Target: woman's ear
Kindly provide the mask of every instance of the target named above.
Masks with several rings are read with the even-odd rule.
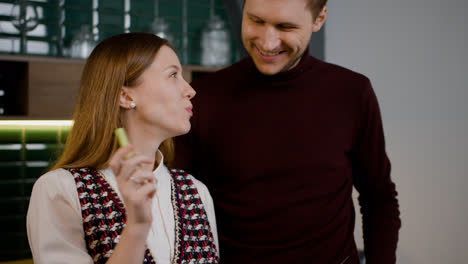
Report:
[[[130,89],[127,87],[123,86],[120,91],[120,95],[119,100],[120,107],[127,109],[135,108],[135,104],[136,105],[131,95],[130,94]]]

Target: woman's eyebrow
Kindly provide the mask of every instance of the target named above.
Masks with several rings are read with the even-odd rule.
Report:
[[[180,70],[179,66],[175,65],[170,65],[164,68],[164,70],[166,70],[172,68],[177,69],[175,70]]]

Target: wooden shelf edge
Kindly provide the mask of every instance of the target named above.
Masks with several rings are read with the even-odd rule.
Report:
[[[0,60],[9,61],[32,62],[42,62],[59,63],[82,64],[86,63],[85,59],[68,58],[50,57],[45,56],[25,55],[18,55],[0,54]],[[184,70],[190,71],[207,72],[214,72],[219,70],[224,67],[213,67],[209,66],[195,65],[188,64],[183,66]]]
[[[67,58],[49,57],[45,56],[23,55],[16,55],[0,54],[0,60],[9,61],[31,62],[41,62],[60,63],[81,64],[85,64],[87,60],[71,58]]]
[[[197,65],[182,65],[185,71],[186,70],[193,72],[214,72],[219,70],[223,68],[224,67],[212,67]]]

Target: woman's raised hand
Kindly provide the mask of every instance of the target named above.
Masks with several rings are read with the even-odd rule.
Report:
[[[124,201],[127,219],[127,224],[147,232],[151,226],[152,220],[152,199],[156,191],[152,170],[155,162],[150,158],[144,155],[134,154],[130,155],[131,157],[127,158],[133,151],[132,144],[127,146],[119,148],[111,158],[109,164],[116,178],[119,189]]]

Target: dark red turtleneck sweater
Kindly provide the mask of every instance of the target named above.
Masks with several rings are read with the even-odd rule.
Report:
[[[367,263],[395,263],[395,253],[400,223],[396,188],[390,177],[390,164],[385,151],[383,132],[378,104],[369,80],[364,76],[341,67],[323,62],[306,55],[296,67],[289,71],[272,76],[265,76],[258,72],[251,59],[247,58],[223,70],[195,80],[192,84],[198,94],[193,98],[194,114],[191,133],[176,139],[176,167],[186,169],[207,185],[214,200],[219,237],[222,263],[319,263],[323,264],[358,263],[354,239],[355,209],[351,198],[353,184],[360,193],[359,201],[363,218],[363,229]]]

